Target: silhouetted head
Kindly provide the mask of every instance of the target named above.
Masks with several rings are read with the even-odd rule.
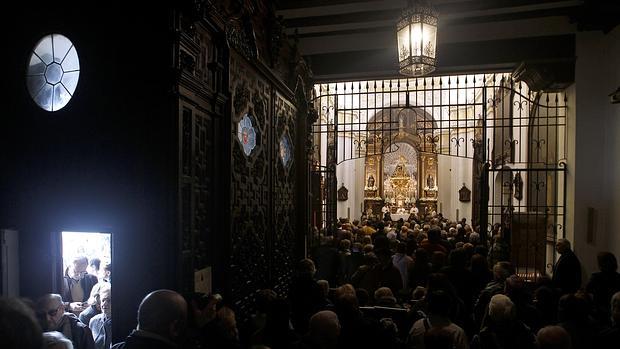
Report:
[[[610,252],[599,252],[597,256],[598,265],[600,270],[603,272],[607,273],[611,273],[616,272],[618,267],[616,258],[614,254]]]
[[[40,349],[42,341],[42,331],[35,317],[33,310],[20,300],[15,298],[10,298],[0,297],[0,341],[2,348],[13,349]]]
[[[559,326],[546,326],[538,331],[536,338],[537,343],[539,349],[569,349],[572,347],[571,342],[571,338],[569,334],[563,327]]]
[[[138,310],[138,329],[154,333],[172,340],[174,340],[183,334],[185,328],[187,315],[187,304],[184,298],[176,292],[171,290],[162,289],[151,292],[142,300]]]
[[[569,240],[565,239],[559,239],[556,244],[556,250],[559,254],[563,254],[569,251],[571,251],[571,245]]]

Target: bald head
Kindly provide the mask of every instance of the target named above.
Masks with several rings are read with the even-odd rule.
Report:
[[[181,295],[174,291],[162,289],[149,293],[142,301],[138,310],[138,329],[151,332],[168,338],[173,339],[179,336],[185,327],[187,314],[187,303]]]
[[[567,331],[563,328],[559,326],[546,326],[538,331],[536,338],[538,344],[538,348],[543,349],[571,349],[571,340],[570,336]]]
[[[340,332],[340,325],[338,317],[334,312],[327,310],[315,313],[310,319],[309,328],[310,336],[318,340],[322,343],[328,344],[329,343],[336,343]]]

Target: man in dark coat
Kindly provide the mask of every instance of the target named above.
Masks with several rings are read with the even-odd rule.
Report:
[[[37,301],[37,312],[40,316],[44,331],[56,331],[60,332],[68,339],[72,341],[74,349],[95,349],[95,344],[90,329],[84,324],[72,313],[64,312],[64,305],[62,297],[57,294],[46,294]]]
[[[87,273],[88,259],[84,256],[78,256],[73,259],[71,264],[67,269],[63,278],[62,291],[61,295],[65,303],[66,310],[78,315],[88,306],[85,302],[89,299],[91,291],[94,285],[98,283],[98,277]]]
[[[581,265],[577,257],[571,249],[570,242],[566,239],[560,239],[556,244],[556,250],[560,255],[560,257],[554,266],[552,281],[555,288],[559,290],[560,294],[575,293],[581,286]]]
[[[126,338],[125,342],[116,344],[111,348],[116,349],[168,349],[177,348],[177,343],[184,331],[186,325],[187,313],[187,304],[184,298],[176,292],[169,290],[157,290],[148,294],[142,301],[138,310],[138,327]]]
[[[326,301],[320,286],[314,279],[316,271],[315,265],[311,259],[304,259],[299,261],[296,267],[296,273],[292,279],[289,291],[288,298],[291,305],[291,321],[296,332],[301,335],[305,334],[308,329],[308,324],[312,315],[321,310]]]

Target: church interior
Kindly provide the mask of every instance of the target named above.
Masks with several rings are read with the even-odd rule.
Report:
[[[70,338],[69,321],[85,328],[97,348],[136,348],[131,335],[185,348],[325,348],[346,347],[423,348],[428,336],[416,334],[416,312],[446,295],[415,275],[422,263],[454,284],[452,304],[460,301],[466,316],[450,319],[465,335],[463,343],[446,334],[454,348],[483,347],[492,307],[506,297],[536,342],[520,345],[540,348],[554,330],[573,341],[563,348],[581,348],[620,336],[620,276],[614,256],[620,256],[620,148],[620,2],[589,0],[186,0],[148,4],[62,2],[37,6],[23,2],[2,13],[4,89],[7,93],[0,122],[0,163],[4,165],[0,180],[0,310],[16,298],[31,306],[39,338],[54,329],[73,342],[73,348],[96,348]],[[215,313],[196,331],[152,334],[145,321],[149,296],[157,304],[181,295],[191,319],[173,323],[193,327],[207,309]],[[398,330],[392,341],[381,331],[380,342],[351,340],[351,319],[340,312],[347,285],[354,290],[355,307],[381,325],[388,318]],[[567,294],[580,299],[584,293],[597,334],[576,336],[555,311]],[[543,286],[555,297],[554,320],[530,323],[508,289],[518,284],[533,302]],[[475,289],[461,274],[472,275],[475,256],[484,260],[490,284],[507,267],[499,289],[479,309],[487,284]],[[290,310],[282,332],[274,337],[267,301]],[[369,275],[384,263],[384,255],[401,285],[392,287],[382,270],[369,288]],[[398,304],[381,304],[377,291],[389,288]],[[319,307],[310,304],[312,290],[326,288]],[[88,329],[90,319],[102,319],[101,330]],[[600,284],[605,262],[616,266]],[[335,320],[338,331],[320,334]],[[371,298],[363,305],[359,289]],[[462,270],[451,264],[463,259]],[[4,327],[9,315],[0,315]]]

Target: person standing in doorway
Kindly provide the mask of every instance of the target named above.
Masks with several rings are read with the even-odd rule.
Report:
[[[97,284],[98,280],[97,276],[88,274],[87,270],[88,264],[88,259],[84,256],[75,256],[66,271],[63,279],[62,290],[62,297],[65,301],[66,310],[78,315],[87,307],[87,301],[94,285]]]

